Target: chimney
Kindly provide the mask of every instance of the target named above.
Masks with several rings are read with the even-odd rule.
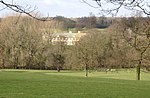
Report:
[[[81,31],[78,31],[78,33],[81,33]]]
[[[69,31],[69,33],[72,33],[72,31]]]

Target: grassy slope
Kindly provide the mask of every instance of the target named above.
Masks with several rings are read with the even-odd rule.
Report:
[[[136,73],[130,72],[109,73],[108,74],[104,73],[97,73],[91,72],[90,77],[86,78],[83,75],[85,74],[82,72],[68,72],[70,71],[65,72],[57,73],[53,71],[21,71],[9,70],[5,71],[3,70],[1,71],[0,72],[0,98],[150,98],[150,93],[149,95],[150,89],[150,74],[143,74],[144,77],[142,81],[138,81],[132,80],[134,76],[132,76]],[[122,78],[120,79],[112,79],[114,78]]]

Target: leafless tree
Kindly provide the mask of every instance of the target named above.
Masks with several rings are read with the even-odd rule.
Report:
[[[56,67],[58,72],[60,72],[60,71],[63,67],[65,63],[65,54],[66,46],[64,42],[58,42],[53,46],[51,55],[52,55],[53,66]]]
[[[149,18],[135,17],[136,18],[132,17],[130,18],[126,18],[122,19],[122,21],[119,27],[122,31],[121,31],[123,34],[124,38],[129,45],[134,48],[136,52],[138,55],[136,57],[137,64],[138,63],[136,67],[137,68],[136,72],[137,70],[137,80],[140,80],[140,71],[142,66],[143,68],[143,63],[145,59],[146,54],[150,47],[150,20]]]
[[[38,66],[45,65],[44,63],[45,61],[44,53],[45,49],[45,44],[44,46],[40,31],[42,29],[38,27],[41,27],[40,21],[35,20],[28,17],[20,17],[20,21],[18,24],[14,24],[14,21],[19,17],[7,17],[2,20],[0,24],[0,41],[1,45],[0,46],[1,54],[2,56],[0,58],[2,67],[5,68],[5,67],[10,68],[21,68],[25,67],[27,68],[31,68],[35,67],[34,65]]]

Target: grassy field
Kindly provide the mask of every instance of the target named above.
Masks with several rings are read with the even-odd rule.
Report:
[[[142,73],[142,80],[140,81],[135,81],[135,72],[130,71],[126,71],[112,72],[114,73],[108,72],[107,74],[104,72],[91,72],[88,77],[84,77],[84,72],[70,71],[63,71],[59,73],[55,71],[51,71],[27,70],[0,70],[0,98],[150,98],[150,73]]]

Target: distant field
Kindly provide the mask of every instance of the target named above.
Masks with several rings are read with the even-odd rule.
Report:
[[[51,71],[27,70],[0,70],[0,98],[150,98],[150,73],[142,73],[142,80],[140,81],[135,81],[135,72],[133,71],[129,71],[109,72],[108,73],[102,72],[91,72],[88,77],[84,77],[84,72],[80,71],[63,71],[59,73],[55,71]]]

